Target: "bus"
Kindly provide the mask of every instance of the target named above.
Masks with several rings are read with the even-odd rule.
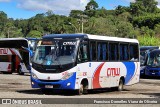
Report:
[[[141,46],[140,49],[140,75],[141,77],[145,77],[145,66],[146,68],[145,64],[147,60],[147,56],[149,52],[155,49],[159,49],[159,47],[157,46]]]
[[[14,48],[0,48],[0,71],[3,73],[10,73],[10,74],[14,72],[16,72],[20,74],[21,75],[25,74],[24,73],[24,72],[28,72],[28,71],[24,63],[20,54],[19,50],[18,50]]]
[[[114,37],[96,35],[84,34],[51,34],[42,37],[42,40],[38,43],[36,51],[32,61],[31,78],[31,84],[32,88],[40,88],[44,93],[51,89],[54,90],[75,90],[79,94],[85,94],[88,90],[92,89],[96,89],[112,87],[117,90],[122,91],[124,85],[131,85],[139,82],[140,69],[139,54],[139,42],[135,39],[120,38]]]
[[[31,58],[32,58],[36,49],[37,44],[40,39],[41,38],[25,38],[28,40],[29,48],[31,55],[30,53]]]
[[[151,76],[157,77],[155,76],[159,77],[160,75],[160,49],[156,49],[152,50],[152,51],[148,53],[146,65],[145,63],[146,66],[145,71],[145,76],[148,76],[153,77]]]
[[[7,73],[17,72],[21,75],[23,75],[25,73],[29,73],[31,69],[30,62],[30,52],[28,51],[29,49],[28,40],[24,38],[1,38],[0,41],[0,70],[1,71],[4,73],[5,73],[9,72]]]

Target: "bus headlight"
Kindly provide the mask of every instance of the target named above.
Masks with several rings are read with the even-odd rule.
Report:
[[[37,79],[39,78],[33,73],[32,74],[32,78]]]
[[[63,76],[61,80],[65,80],[69,78],[73,75],[73,72],[69,73],[67,73],[67,74]]]

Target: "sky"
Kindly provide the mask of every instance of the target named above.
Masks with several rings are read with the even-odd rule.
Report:
[[[0,11],[2,11],[6,13],[8,17],[8,18],[19,19],[28,19],[34,16],[39,13],[44,13],[48,11],[48,10],[52,10],[54,14],[65,15],[69,15],[70,11],[73,10],[84,10],[85,8],[85,7],[90,0],[0,0]],[[102,6],[104,7],[108,10],[114,9],[119,5],[125,6],[129,6],[130,2],[134,2],[134,0],[95,0],[98,4],[100,9]],[[158,0],[159,2],[160,4],[160,0]]]

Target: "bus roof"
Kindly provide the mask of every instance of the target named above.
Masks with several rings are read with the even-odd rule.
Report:
[[[28,40],[39,40],[41,38],[25,38]]]
[[[160,49],[155,49],[150,52],[151,53],[160,53]]]
[[[60,38],[67,39],[71,39],[82,38],[86,38],[96,40],[104,40],[113,41],[128,42],[139,43],[137,39],[122,38],[117,37],[105,36],[96,35],[86,34],[51,34],[44,36],[41,38],[46,39]]]
[[[22,46],[28,48],[28,40],[24,38],[1,38],[0,41],[0,47],[3,48],[21,48]]]
[[[157,46],[141,46],[140,49],[142,51],[151,50],[155,49],[159,49],[159,47]]]

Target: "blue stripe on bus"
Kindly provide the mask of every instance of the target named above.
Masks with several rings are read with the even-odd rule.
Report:
[[[125,84],[127,84],[133,76],[136,71],[135,70],[135,66],[134,62],[123,62],[123,63],[126,67],[127,71],[126,72]]]
[[[32,88],[46,88],[43,86],[48,85],[53,85],[54,88],[54,85],[58,85],[61,87],[55,88],[52,89],[75,89],[75,86],[76,82],[75,84],[76,80],[76,72],[74,73],[73,74],[69,79],[65,80],[60,80],[57,82],[43,82],[39,80],[35,79],[31,77],[31,82],[34,82],[34,86],[32,83]],[[68,87],[67,84],[70,83],[70,84]]]

